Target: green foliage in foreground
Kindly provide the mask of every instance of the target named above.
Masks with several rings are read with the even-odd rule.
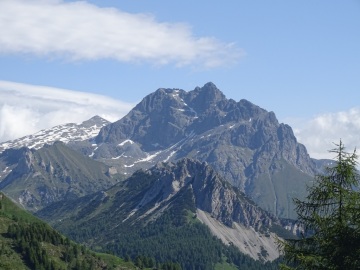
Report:
[[[305,231],[304,235],[301,239],[289,240],[282,243],[284,249],[287,265],[283,265],[281,269],[324,269],[343,270],[360,269],[360,206],[359,175],[357,174],[356,165],[357,156],[355,151],[351,154],[344,151],[344,146],[341,141],[337,149],[330,151],[337,154],[336,164],[328,168],[325,175],[319,175],[315,184],[308,188],[309,194],[305,201],[295,200],[296,208],[299,217],[299,221],[305,226]]]
[[[72,269],[76,270],[89,269],[137,269],[132,263],[127,263],[120,259],[110,255],[102,256],[98,255],[82,246],[74,243],[57,232],[49,226],[18,207],[0,192],[0,269],[18,270],[23,269],[50,270],[65,270]]]

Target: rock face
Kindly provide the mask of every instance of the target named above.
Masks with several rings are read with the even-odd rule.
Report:
[[[80,124],[71,123],[62,125],[59,125],[52,128],[40,131],[32,135],[25,136],[21,138],[11,141],[0,143],[0,153],[7,149],[15,148],[18,149],[24,147],[38,149],[42,147],[46,144],[51,144],[57,141],[61,141],[65,143],[77,141],[81,141],[89,139],[96,136],[101,128],[106,125],[110,123],[110,122],[98,116],[95,116],[90,119]]]
[[[8,149],[4,151],[4,152],[0,154],[0,182],[17,166],[21,158],[26,155],[26,153],[30,150],[26,148],[21,148],[19,149]]]
[[[9,196],[30,211],[36,211],[49,204],[63,199],[80,197],[103,189],[109,187],[114,184],[119,180],[116,175],[111,174],[111,168],[101,163],[84,156],[66,146],[62,143],[58,142],[51,145],[47,145],[39,150],[35,150],[26,148],[7,150],[0,154],[0,163],[7,168],[0,180],[0,189]]]
[[[266,111],[246,100],[235,101],[226,98],[220,90],[212,83],[208,83],[202,87],[197,87],[192,91],[187,92],[179,89],[160,89],[144,98],[128,115],[116,122],[103,127],[96,139],[96,144],[86,148],[85,154],[119,168],[124,174],[130,174],[140,168],[148,168],[161,161],[175,161],[185,157],[207,162],[228,181],[252,198],[262,207],[280,217],[294,217],[292,197],[303,197],[305,193],[305,184],[311,180],[317,169],[314,162],[309,156],[304,146],[298,143],[290,126],[278,122],[274,113]]]
[[[227,183],[206,163],[201,162],[188,159],[183,159],[176,163],[161,163],[150,169],[146,173],[156,178],[151,187],[145,194],[140,204],[143,206],[150,202],[161,195],[161,202],[159,206],[173,198],[176,194],[182,190],[191,190],[193,197],[195,207],[208,213],[214,218],[231,227],[233,222],[240,223],[247,227],[252,227],[258,230],[269,227],[274,219],[271,215],[261,209],[253,202],[246,198],[244,194],[236,191]]]
[[[234,235],[239,235],[239,239],[247,235],[246,242],[245,240],[234,243],[240,250],[256,259],[267,260],[273,260],[279,256],[276,243],[276,235],[272,232],[272,228],[281,225],[278,219],[256,205],[241,192],[222,179],[207,163],[187,159],[183,159],[175,163],[161,163],[145,171],[141,170],[123,182],[117,184],[105,192],[101,192],[72,201],[55,204],[38,212],[39,216],[49,221],[54,225],[65,232],[71,233],[86,225],[88,230],[93,226],[97,228],[96,240],[90,238],[88,242],[95,241],[95,245],[103,245],[112,241],[115,236],[130,228],[136,230],[154,222],[167,212],[173,209],[178,215],[188,211],[198,215],[198,219],[211,228],[212,232],[223,240],[226,244],[230,243],[231,236],[225,233],[230,230]],[[264,249],[268,252],[260,252]]]

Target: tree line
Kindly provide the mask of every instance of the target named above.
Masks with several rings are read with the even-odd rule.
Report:
[[[317,176],[313,185],[308,187],[308,194],[305,200],[294,199],[299,222],[304,228],[300,238],[280,242],[280,246],[284,252],[285,263],[281,265],[281,269],[285,270],[296,269],[300,270],[305,269],[324,270],[322,269],[345,270],[360,269],[360,203],[359,176],[357,168],[357,155],[355,150],[351,153],[346,152],[344,145],[341,141],[331,152],[336,154],[335,164],[331,165],[327,167],[325,173]]]
[[[70,240],[51,228],[47,224],[40,222],[33,223],[16,223],[8,227],[7,236],[15,240],[15,248],[22,254],[22,258],[27,266],[31,269],[42,270],[82,270],[99,269],[99,264],[103,263],[100,258],[97,257],[96,254],[86,249],[85,246],[81,246],[70,241]],[[60,252],[59,259],[64,262],[61,264],[55,261],[53,257],[49,255],[49,246],[51,246],[54,252],[56,252],[54,247],[60,247],[57,252]]]

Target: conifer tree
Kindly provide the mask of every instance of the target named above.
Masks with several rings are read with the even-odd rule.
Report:
[[[282,265],[282,269],[326,269],[343,270],[360,269],[360,207],[359,176],[356,169],[357,159],[356,151],[349,153],[345,152],[345,148],[341,140],[336,149],[329,151],[337,154],[335,164],[327,167],[325,173],[316,177],[314,185],[308,188],[308,195],[305,201],[294,199],[298,216],[299,223],[304,226],[304,233],[300,239],[283,241],[281,243],[285,256],[286,265]]]

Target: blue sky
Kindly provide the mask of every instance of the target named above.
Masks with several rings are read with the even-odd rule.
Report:
[[[292,126],[300,142],[304,143],[313,157],[328,157],[327,150],[341,138],[350,149],[357,146],[360,135],[360,0],[341,1],[329,0],[307,1],[214,1],[116,0],[80,1],[42,0],[0,0],[0,70],[0,141],[11,139],[60,123],[85,120],[92,114],[97,113],[113,121],[122,116],[146,95],[161,87],[178,88],[191,90],[212,80],[227,97],[237,101],[244,98],[276,114],[279,120]]]

